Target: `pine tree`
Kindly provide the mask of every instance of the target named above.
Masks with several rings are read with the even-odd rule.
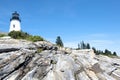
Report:
[[[95,54],[96,53],[97,55],[97,51],[95,47],[92,47],[92,48]]]
[[[110,52],[107,48],[106,50],[105,48],[104,55],[111,55],[112,54],[111,51]]]
[[[86,49],[86,45],[83,40],[81,43],[81,49]]]
[[[117,56],[117,53],[115,52],[112,53],[114,54],[112,55]]]
[[[89,49],[90,49],[90,45],[91,44],[87,43],[86,48]]]
[[[56,40],[56,45],[63,47],[64,46],[61,38],[60,37],[59,35]]]
[[[78,49],[80,49],[80,44],[78,42]]]

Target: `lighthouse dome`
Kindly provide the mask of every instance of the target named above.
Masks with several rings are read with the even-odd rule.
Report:
[[[16,12],[12,13],[12,16],[10,20],[10,27],[9,32],[14,31],[21,31],[21,21],[19,17],[19,14],[15,11]]]
[[[10,21],[13,20],[19,20],[21,23],[20,17],[19,19],[19,15],[16,10],[13,14],[12,12],[12,19],[11,17]]]

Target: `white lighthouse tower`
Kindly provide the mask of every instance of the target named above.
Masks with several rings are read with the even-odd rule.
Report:
[[[20,26],[21,21],[19,17],[19,14],[15,11],[16,12],[12,13],[12,18],[10,20],[10,27],[9,32],[14,31],[21,31],[21,24]]]

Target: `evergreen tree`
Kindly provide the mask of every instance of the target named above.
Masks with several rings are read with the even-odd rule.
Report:
[[[96,50],[96,48],[94,47],[91,48],[93,49],[95,54],[97,55],[102,54],[100,55],[105,55],[110,57],[115,56],[117,56],[117,53],[115,52],[114,51],[112,55],[112,52],[110,50],[106,49],[104,51],[100,50]]]
[[[110,51],[106,49],[105,50],[104,55],[111,55],[112,54],[111,51]]]
[[[86,49],[86,45],[83,40],[81,43],[81,49]]]
[[[83,42],[84,44],[83,40],[80,44],[81,49],[83,49]]]
[[[90,44],[89,43],[85,44],[83,40],[80,44],[80,48],[83,49],[90,49]]]
[[[78,42],[78,49],[80,49],[80,44]]]
[[[117,56],[117,53],[115,52],[112,53],[114,54],[112,55]]]
[[[59,35],[56,40],[56,44],[59,46],[63,47],[64,46],[61,38],[60,37]]]
[[[91,44],[87,43],[86,48],[89,49],[90,49],[90,45]]]
[[[92,48],[95,54],[96,53],[97,55],[97,51],[95,47],[92,47]]]
[[[83,49],[86,49],[86,45],[83,41]]]

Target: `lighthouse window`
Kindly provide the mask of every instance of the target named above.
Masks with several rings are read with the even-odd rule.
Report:
[[[13,28],[15,28],[15,25],[13,25]]]

